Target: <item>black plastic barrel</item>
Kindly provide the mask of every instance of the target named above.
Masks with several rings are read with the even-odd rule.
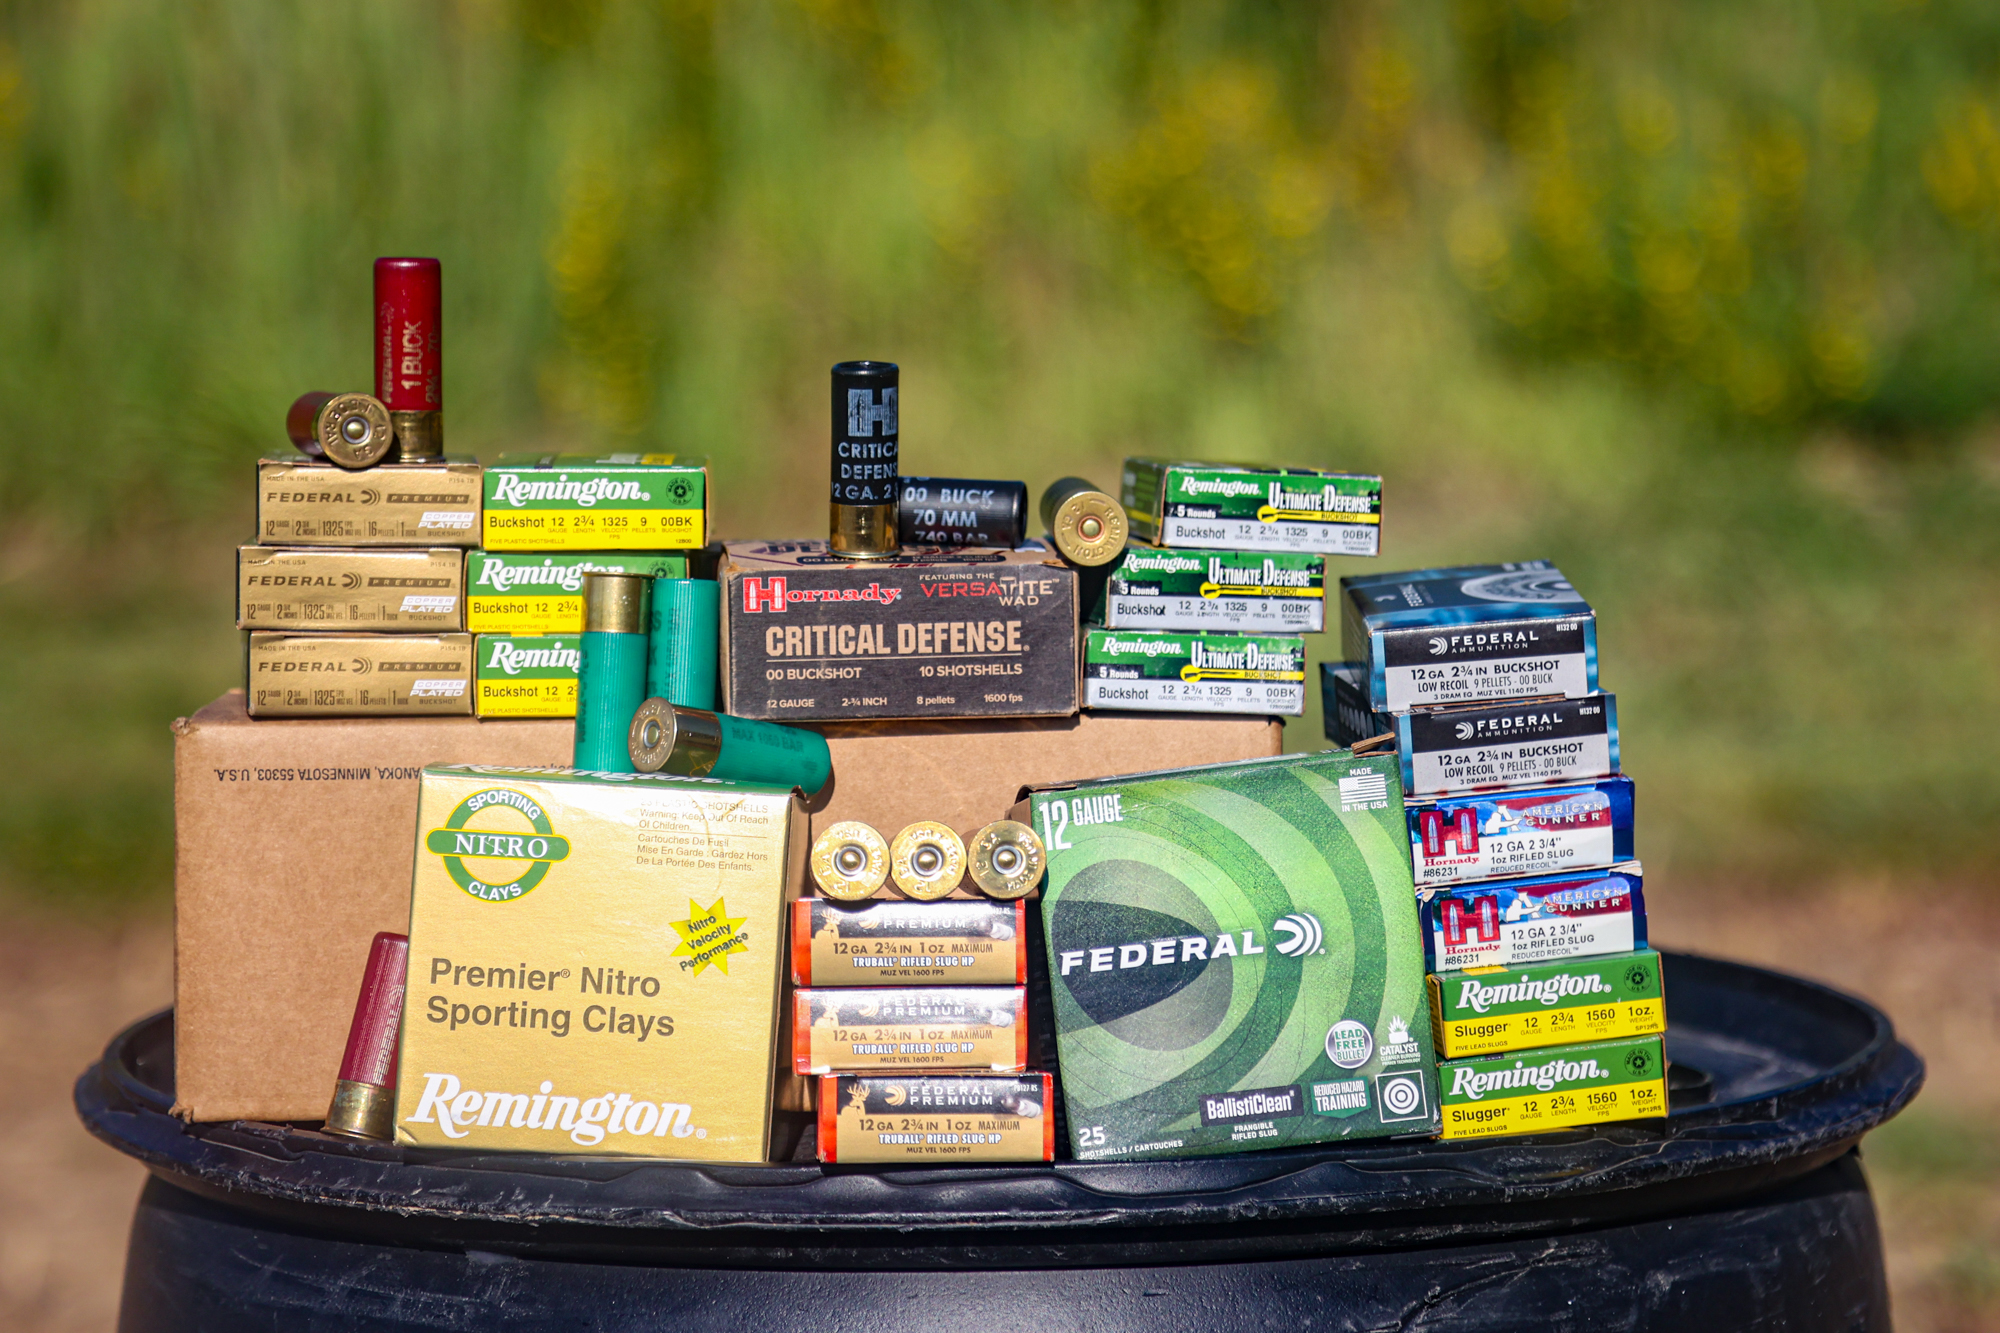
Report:
[[[1918,1091],[1924,1067],[1872,1006],[1809,982],[1726,962],[1669,954],[1667,988],[1675,1109],[1667,1121],[1471,1143],[1388,1142],[1167,1163],[888,1169],[802,1164],[728,1167],[620,1159],[438,1152],[349,1143],[295,1126],[240,1122],[186,1126],[171,1117],[172,1014],[136,1023],[77,1082],[76,1106],[91,1131],[152,1169],[134,1220],[121,1315],[122,1330],[821,1330],[1421,1330],[1888,1330],[1889,1316],[1879,1233],[1855,1145]]]

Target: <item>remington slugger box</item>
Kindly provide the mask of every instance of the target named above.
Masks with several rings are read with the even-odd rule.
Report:
[[[482,546],[489,551],[598,550],[641,550],[698,548],[706,543],[706,467],[698,462],[677,462],[675,454],[629,454],[603,456],[506,454],[485,472]]]
[[[722,586],[722,676],[728,713],[783,721],[1058,716],[1074,714],[1078,705],[1076,574],[1044,550],[975,549],[869,562],[852,562],[829,552],[824,541],[728,543],[717,573]]]
[[[1325,560],[1319,555],[1268,552],[1171,550],[1132,546],[1110,572],[1103,594],[1100,622],[1110,629],[1150,629],[1295,634],[1322,631],[1325,624]]]
[[[1121,500],[1135,538],[1169,547],[1373,556],[1379,553],[1382,483],[1380,476],[1288,468],[1262,468],[1150,458],[1127,458],[1122,476]]]
[[[807,825],[796,793],[775,788],[646,774],[587,777],[564,771],[436,765],[422,773],[396,1117],[396,1141],[409,1145],[754,1162],[766,1159],[778,1065],[785,911],[803,876]]]
[[[624,572],[675,578],[686,576],[687,560],[685,554],[596,552],[580,554],[513,553],[481,550],[466,556],[467,629],[473,632],[518,635],[580,635],[583,631],[582,583],[585,572]]]
[[[357,472],[295,456],[260,460],[257,466],[258,541],[271,546],[336,546],[469,547],[478,545],[482,468],[473,458],[450,457],[438,462],[385,464]]]
[[[1416,905],[1403,843],[1402,807],[1394,759],[1327,752],[1086,782],[1026,792],[1015,817],[1032,820],[1049,853],[1042,905],[1066,1117],[1076,1158],[1129,1160],[1208,1155],[1336,1140],[1436,1132],[1437,1102]]]
[[[465,629],[464,582],[466,552],[456,547],[423,550],[311,548],[295,549],[249,546],[238,549],[238,627],[245,629],[355,629],[369,631],[451,632]]]

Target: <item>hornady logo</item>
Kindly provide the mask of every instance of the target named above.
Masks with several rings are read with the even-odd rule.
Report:
[[[576,482],[561,474],[554,480],[526,479],[516,473],[497,473],[493,501],[518,508],[535,501],[561,500],[571,502],[586,508],[607,500],[651,501],[651,494],[636,481],[594,477]]]
[[[1078,970],[1095,973],[1205,962],[1226,957],[1246,957],[1264,954],[1267,950],[1258,942],[1256,929],[1219,933],[1212,940],[1206,935],[1162,938],[1059,952],[1059,975],[1066,977]],[[1299,911],[1279,918],[1269,929],[1278,938],[1274,946],[1281,956],[1298,957],[1323,951],[1324,931],[1318,919]]]
[[[1534,1002],[1551,1007],[1567,996],[1616,993],[1599,974],[1557,975],[1536,982],[1524,973],[1518,981],[1488,985],[1471,978],[1460,983],[1458,1007],[1484,1014],[1491,1005]]]
[[[531,1130],[567,1135],[578,1146],[593,1147],[613,1135],[625,1135],[632,1145],[628,1151],[642,1155],[673,1155],[639,1146],[642,1139],[706,1137],[706,1129],[693,1124],[693,1110],[688,1103],[642,1101],[625,1092],[609,1092],[589,1098],[556,1094],[552,1081],[542,1081],[536,1094],[464,1090],[455,1074],[427,1072],[423,1091],[413,1114],[404,1118],[404,1124],[436,1124],[448,1139],[464,1139],[476,1128]]]
[[[1525,630],[1511,630],[1488,633],[1433,636],[1428,641],[1429,652],[1433,655],[1483,650],[1494,650],[1516,648],[1539,643],[1542,636],[1537,632]],[[1565,622],[1554,627],[1559,633],[1570,626]]]
[[[792,604],[846,602],[873,602],[885,605],[897,602],[903,589],[886,587],[872,581],[867,588],[789,589],[784,575],[765,579],[746,577],[743,581],[743,611],[748,612],[784,611]]]
[[[1454,723],[1455,737],[1460,740],[1470,740],[1491,736],[1497,733],[1513,733],[1528,734],[1545,731],[1558,725],[1562,719],[1552,712],[1465,720]]]
[[[1489,1091],[1525,1088],[1548,1092],[1562,1085],[1609,1078],[1610,1074],[1593,1058],[1582,1060],[1558,1058],[1533,1067],[1517,1060],[1512,1069],[1482,1071],[1463,1065],[1456,1067],[1450,1095],[1478,1101]]]
[[[547,560],[540,565],[521,565],[491,558],[482,564],[476,585],[504,593],[516,587],[554,586],[571,593],[581,592],[584,572],[623,572],[622,567],[601,565],[585,561],[559,565]]]
[[[548,648],[523,649],[504,638],[495,638],[487,666],[511,676],[524,669],[560,668],[575,672],[580,671],[580,653],[578,649],[564,647],[560,641]]]

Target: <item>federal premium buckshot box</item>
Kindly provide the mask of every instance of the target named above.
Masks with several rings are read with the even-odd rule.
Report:
[[[237,598],[238,626],[244,629],[354,629],[368,631],[450,632],[465,629],[464,581],[466,552],[455,547],[418,550],[314,548],[294,549],[248,546],[238,548]]]
[[[1177,712],[1300,715],[1304,712],[1305,643],[1299,636],[1238,635],[1144,630],[1125,631],[1091,628],[1086,635],[1083,663],[1084,705],[1091,708]]]
[[[576,554],[477,550],[466,555],[466,629],[476,633],[542,636],[582,634],[583,628],[582,582],[585,572],[623,572],[677,578],[687,576],[686,554],[655,552],[595,552]]]
[[[481,545],[489,551],[602,550],[649,550],[699,548],[706,543],[707,467],[698,461],[680,461],[672,454],[617,453],[604,456],[510,453],[485,470]]]
[[[1435,796],[1408,802],[1409,839],[1416,882],[1420,888],[1487,879],[1568,872],[1610,866],[1633,857],[1634,791],[1631,779],[1620,776],[1589,783]]]
[[[1660,956],[1648,948],[1628,953],[1510,967],[1477,968],[1428,976],[1434,1036],[1439,1057],[1449,1059],[1591,1041],[1663,1033],[1666,1029]]]
[[[482,466],[468,456],[421,462],[384,464],[357,472],[294,455],[262,459],[257,464],[257,541],[269,546],[323,546],[470,547],[479,545],[482,484]]]
[[[477,636],[475,655],[475,711],[479,717],[536,717],[557,718],[574,717],[576,712],[581,649],[581,634],[546,636],[484,634]]]
[[[351,716],[468,716],[472,714],[473,639],[470,634],[310,633],[251,631],[246,640],[247,711],[252,718],[293,718]]]
[[[792,907],[792,977],[797,986],[878,987],[942,984],[954,986],[1024,985],[1027,978],[1025,901],[997,902],[988,900],[878,901],[850,905],[822,898],[805,898]]]
[[[1172,550],[1131,545],[1111,571],[1104,589],[1101,621],[1107,629],[1152,629],[1241,633],[1299,634],[1323,631],[1325,624],[1325,561],[1322,555],[1279,552]]]
[[[1026,1068],[1028,1043],[1026,993],[1023,987],[925,987],[892,989],[856,988],[802,988],[794,991],[793,1067],[798,1074],[910,1070],[1020,1072]]]
[[[1017,1075],[838,1075],[819,1078],[817,1109],[817,1151],[820,1162],[951,1166],[966,1162],[1053,1161],[1054,1127],[1052,1077],[1044,1072]]]
[[[1574,1126],[1663,1117],[1668,1114],[1667,1063],[1661,1037],[1646,1036],[1505,1055],[1444,1062],[1439,1067],[1444,1115],[1441,1138],[1460,1139],[1546,1132]]]
[[[1428,966],[1434,973],[1474,967],[1507,966],[1630,951],[1648,945],[1641,864],[1630,862],[1606,870],[1476,882],[1420,891]]]
[[[1380,476],[1291,468],[1271,468],[1135,457],[1124,462],[1120,497],[1134,537],[1166,547],[1373,556],[1379,553],[1382,483]]]

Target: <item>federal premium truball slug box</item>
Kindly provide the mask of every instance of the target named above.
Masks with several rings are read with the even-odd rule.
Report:
[[[962,901],[876,901],[850,905],[816,897],[797,900],[792,907],[792,978],[801,987],[899,987],[915,985],[981,986],[1020,985],[1026,983],[1026,902]]]
[[[258,630],[327,630],[451,632],[465,629],[465,551],[454,547],[417,550],[374,548],[283,548],[248,546],[238,549],[237,602],[239,628]]]
[[[584,455],[509,453],[485,471],[481,546],[488,551],[550,551],[651,550],[698,548],[706,543],[706,465],[667,454]]]
[[[1009,1073],[1025,1070],[1028,1044],[1026,992],[1023,987],[968,987],[926,986],[895,989],[847,988],[802,988],[794,991],[793,1056],[797,1074],[923,1070]]]
[[[482,468],[473,458],[448,456],[436,461],[385,464],[357,472],[295,456],[263,459],[257,465],[258,541],[268,546],[405,547],[478,546],[480,539]]]

